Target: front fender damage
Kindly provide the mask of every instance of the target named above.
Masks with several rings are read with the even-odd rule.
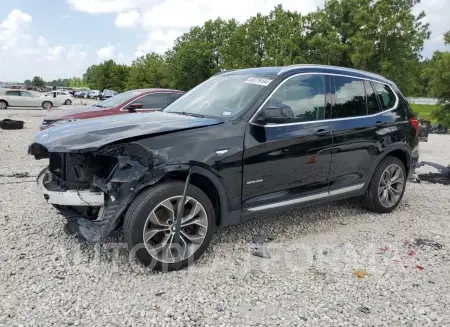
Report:
[[[143,189],[155,184],[171,171],[180,170],[181,165],[170,165],[166,166],[162,165],[155,166],[158,161],[151,151],[137,143],[127,143],[109,146],[94,153],[94,155],[107,156],[112,156],[117,159],[117,163],[107,177],[103,178],[94,176],[92,182],[92,186],[99,189],[105,193],[107,198],[104,206],[101,210],[97,219],[93,220],[77,215],[75,210],[68,208],[62,209],[64,215],[70,218],[65,229],[66,233],[71,234],[77,234],[81,238],[91,242],[101,242],[110,235],[113,230],[117,228],[126,209],[139,192]]]

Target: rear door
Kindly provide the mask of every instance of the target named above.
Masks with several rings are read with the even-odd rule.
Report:
[[[20,91],[16,90],[12,91],[6,91],[5,93],[5,97],[8,102],[8,105],[13,107],[16,106],[22,106],[21,101],[20,95]]]
[[[296,118],[294,123],[284,124],[259,125],[252,121],[246,129],[245,141],[242,202],[244,209],[248,212],[260,212],[270,209],[281,208],[318,199],[321,195],[326,196],[328,189],[328,177],[331,161],[332,139],[332,122],[325,119],[331,114],[328,92],[329,81],[328,76],[316,74],[300,74],[286,79],[269,97],[262,107],[276,102],[291,108]]]
[[[391,127],[395,119],[389,112],[382,112],[376,94],[370,81],[353,77],[343,76],[331,76],[332,84],[332,112],[334,136],[333,141],[333,150],[329,180],[330,180],[330,190],[339,193],[347,193],[356,192],[363,189],[364,185],[370,178],[371,169],[378,156],[380,147],[392,141]]]

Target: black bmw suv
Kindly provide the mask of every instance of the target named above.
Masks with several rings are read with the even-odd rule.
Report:
[[[227,71],[217,74],[193,89],[161,111],[75,121],[40,132],[28,150],[36,159],[49,158],[49,166],[40,173],[38,183],[46,200],[67,217],[66,232],[92,242],[101,242],[115,229],[122,227],[130,249],[142,263],[158,270],[172,270],[186,267],[205,251],[217,227],[243,222],[253,217],[308,204],[314,204],[360,196],[368,210],[380,213],[389,213],[399,205],[418,156],[418,123],[410,106],[394,83],[379,75],[346,68],[311,65],[284,66]]]

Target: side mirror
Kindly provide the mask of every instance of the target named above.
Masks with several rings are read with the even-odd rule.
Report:
[[[295,117],[293,112],[291,108],[282,104],[272,104],[263,108],[258,116],[256,120],[257,123],[263,125],[270,123],[277,124],[282,124],[291,123],[295,122]]]
[[[136,109],[140,109],[143,108],[143,103],[133,103],[126,106],[126,109],[130,111],[130,112],[134,112]]]

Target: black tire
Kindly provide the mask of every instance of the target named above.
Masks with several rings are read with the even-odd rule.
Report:
[[[50,110],[53,106],[53,103],[49,101],[44,101],[42,104],[42,108],[44,109],[48,109],[48,105],[50,105]]]
[[[396,157],[391,156],[387,156],[381,160],[374,173],[365,194],[363,196],[363,203],[366,208],[371,211],[378,213],[389,213],[396,209],[396,208],[400,203],[403,197],[405,191],[407,179],[407,175],[405,167],[402,161]],[[381,202],[378,193],[378,188],[382,175],[386,168],[394,164],[399,166],[402,169],[404,178],[403,184],[403,188],[401,194],[399,198],[395,204],[389,207],[384,206]]]
[[[69,99],[67,99],[64,104],[67,105],[71,105],[72,103],[73,102]]]
[[[8,103],[6,101],[2,100],[0,100],[0,110],[3,109],[7,109],[8,105]]]
[[[165,263],[158,260],[151,256],[144,246],[143,233],[145,223],[150,212],[161,202],[169,198],[182,195],[184,190],[185,183],[180,181],[169,181],[171,182],[162,183],[144,191],[135,198],[128,209],[125,216],[123,228],[124,236],[130,250],[135,251],[136,258],[145,266],[149,266],[155,270],[162,271],[170,271],[182,269],[198,259],[206,250],[216,230],[215,215],[214,207],[206,194],[197,187],[190,185],[187,191],[187,196],[194,198],[202,205],[206,212],[208,221],[208,227],[203,241],[197,251],[185,260],[174,263]]]

